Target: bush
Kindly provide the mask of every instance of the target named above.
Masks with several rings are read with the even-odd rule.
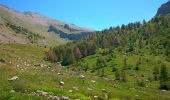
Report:
[[[52,61],[50,62],[54,62],[57,61],[57,57],[53,51],[52,50],[48,50],[50,51],[46,52],[46,56],[47,60]]]
[[[139,81],[138,79],[137,81],[137,85],[141,87],[145,87],[145,83],[144,80]]]
[[[13,87],[16,92],[25,92],[26,87],[24,82],[19,81],[15,81],[17,82],[14,82]]]

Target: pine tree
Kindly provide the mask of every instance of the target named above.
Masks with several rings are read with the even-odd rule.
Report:
[[[165,64],[164,63],[161,67],[160,74],[160,89],[163,89],[168,90],[168,80],[169,82],[168,72],[167,68]]]
[[[125,57],[124,60],[123,70],[127,70],[127,59]]]
[[[120,80],[120,75],[119,70],[116,70],[115,75],[115,80]]]
[[[159,70],[158,67],[154,67],[153,72],[153,77],[156,82],[158,79]]]
[[[126,82],[127,80],[126,75],[126,71],[124,70],[122,70],[121,75],[121,80],[122,82]]]
[[[101,76],[103,77],[105,75],[105,71],[103,67],[102,69]]]
[[[135,70],[139,70],[140,69],[141,59],[142,58],[139,58],[136,64]]]
[[[98,70],[97,74],[100,75],[100,69],[101,71],[101,76],[104,76],[105,72],[104,74],[104,68],[107,67],[105,60],[103,58],[99,58],[98,60],[97,58],[96,66],[97,72]]]

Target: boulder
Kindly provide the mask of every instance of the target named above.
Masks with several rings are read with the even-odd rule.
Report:
[[[61,86],[63,86],[65,83],[62,81],[60,81],[59,84]]]
[[[70,100],[69,97],[63,96],[62,95],[61,100]]]
[[[85,79],[85,76],[84,75],[80,75],[79,78],[80,79]]]
[[[86,88],[90,91],[91,91],[94,90],[89,87]]]
[[[97,81],[91,80],[92,83],[95,83]]]
[[[42,91],[38,90],[34,93],[39,96],[40,96]]]
[[[59,100],[61,99],[57,96],[51,96],[47,99],[52,100]]]
[[[11,60],[10,62],[9,60],[9,64],[12,64]]]
[[[162,90],[162,92],[166,92],[168,90]]]
[[[19,80],[19,77],[18,76],[14,76],[11,78],[7,80],[10,81],[14,81]]]
[[[42,94],[41,92],[42,96],[48,96],[48,93],[43,91],[42,90]]]
[[[5,63],[5,60],[4,59],[0,59],[0,63]]]
[[[35,67],[44,67],[43,64],[34,64]]]
[[[149,80],[145,80],[145,82],[151,82]]]
[[[103,92],[107,93],[106,89],[102,89],[102,93]]]
[[[69,90],[70,93],[74,92],[72,91],[74,90]]]
[[[15,90],[12,90],[9,92],[14,93],[15,93]]]
[[[78,91],[80,90],[76,87],[72,87],[73,90]]]
[[[40,90],[38,90],[34,93],[36,93],[36,95],[41,96],[48,96],[48,93]]]
[[[98,99],[99,97],[98,96],[94,96],[94,99]]]

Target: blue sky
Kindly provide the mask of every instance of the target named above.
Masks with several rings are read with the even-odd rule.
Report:
[[[77,25],[78,26],[85,27],[97,30],[101,30],[107,28],[111,26],[115,26],[123,24],[126,24],[130,22],[141,21],[144,19],[149,20],[155,15],[158,8],[162,4],[168,1],[169,0],[0,0],[0,4],[6,5],[9,7],[22,12],[24,11],[28,11],[37,12],[49,17],[52,18]]]

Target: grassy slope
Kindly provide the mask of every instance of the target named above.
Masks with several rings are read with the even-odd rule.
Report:
[[[50,45],[50,46],[63,44],[67,42],[67,40],[62,39],[54,34],[55,33],[49,33],[47,32],[48,28],[47,26],[37,25],[31,23],[26,20],[17,18],[16,15],[13,14],[8,12],[9,11],[3,10],[5,9],[0,9],[1,16],[0,17],[1,22],[0,23],[4,25],[5,26],[6,23],[10,23],[10,24],[23,27],[29,31],[35,33],[35,34],[39,34],[41,36],[46,38],[44,39],[40,39],[36,42],[39,42],[36,44],[45,45]],[[20,35],[16,33],[11,29],[6,27],[3,27],[3,29],[2,33],[11,33],[9,34],[13,33],[12,35],[19,37],[22,37],[24,39],[28,36],[22,35]],[[7,34],[6,34],[7,36],[9,35]]]
[[[43,60],[44,58],[44,53],[47,49],[40,47],[32,45],[7,44],[0,44],[0,58],[5,60],[5,63],[0,63],[0,74],[1,72],[0,81],[0,99],[17,99],[23,100],[21,99],[27,100],[34,99],[46,99],[46,97],[41,97],[35,96],[32,92],[38,90],[42,90],[47,92],[52,95],[63,96],[68,96],[72,99],[76,99],[80,98],[82,100],[92,100],[95,95],[99,96],[104,99],[106,99],[104,95],[105,94],[109,95],[109,100],[127,100],[127,99],[131,100],[140,99],[145,100],[143,99],[154,100],[166,100],[170,99],[170,92],[165,91],[165,92],[161,91],[157,89],[158,82],[150,82],[145,84],[149,87],[140,87],[135,84],[136,80],[132,78],[128,77],[129,83],[120,83],[113,80],[114,75],[110,71],[108,66],[108,76],[102,78],[95,75],[95,73],[76,72],[71,68],[69,69],[60,67],[56,64],[52,64]],[[116,59],[107,64],[111,65],[116,62],[118,66],[121,66],[123,55],[119,54],[116,54]],[[97,55],[93,55],[95,56],[88,57],[84,59],[84,63],[89,62],[89,66],[94,64]],[[9,82],[8,79],[15,75],[19,76],[19,80],[15,82]],[[128,58],[128,63],[135,64],[131,60],[136,61],[137,56],[133,56]],[[80,74],[86,75],[86,79],[84,82],[78,78]],[[42,67],[34,67],[34,65],[39,63],[43,64],[48,66]],[[63,89],[58,84],[61,80],[65,82]],[[143,70],[146,66],[142,65],[140,73],[143,74],[147,73]],[[74,91],[71,87],[78,87],[79,91]],[[13,89],[16,89],[17,92],[13,93],[9,92]],[[149,73],[152,67],[147,67]],[[96,81],[96,83],[91,83],[92,79]],[[62,73],[64,75],[57,75],[58,72]],[[131,70],[128,72],[131,73],[135,71]],[[68,92],[72,89],[73,93]],[[139,79],[140,78],[140,74],[137,75]],[[148,66],[155,62],[149,61],[152,62]],[[46,67],[52,67],[49,69]],[[102,91],[103,88],[106,91]],[[147,76],[143,78],[147,78]],[[158,59],[162,60],[161,58]],[[148,56],[151,57],[153,56]]]
[[[122,82],[118,83],[122,89],[128,89],[124,91],[124,90],[119,94],[117,95],[123,94],[129,95],[133,98],[134,97],[136,93],[134,91],[135,91],[142,92],[139,96],[141,100],[142,99],[146,98],[149,99],[158,99],[158,100],[167,98],[166,99],[170,98],[167,94],[162,92],[158,89],[159,87],[159,81],[153,81],[153,69],[155,66],[159,68],[160,68],[161,64],[161,63],[165,63],[167,66],[169,70],[170,68],[170,62],[166,61],[166,57],[162,56],[163,55],[155,56],[145,52],[145,54],[140,55],[133,55],[123,54],[116,50],[112,53],[113,57],[110,55],[112,54],[104,55],[98,53],[94,55],[86,57],[79,61],[78,65],[85,65],[89,67],[88,71],[86,72],[90,74],[93,69],[94,66],[96,66],[96,63],[97,59],[102,57],[107,60],[107,59],[111,60],[106,62],[107,66],[105,69],[105,77],[109,78],[110,79],[115,79],[115,72],[112,72],[113,67],[116,66],[116,67],[119,71],[122,69],[123,63],[123,59],[126,58],[127,58],[127,65],[131,68],[126,71],[126,75],[128,82],[123,84]],[[140,70],[137,71],[135,70],[135,66],[139,58],[141,58],[141,61]],[[137,85],[137,81],[141,81],[142,80],[146,83],[144,87],[140,87]],[[135,93],[131,93],[131,88],[133,88],[133,92]],[[92,74],[97,75],[97,71]],[[151,82],[146,82],[145,81],[149,80]],[[130,76],[133,75],[137,77]],[[114,84],[114,83],[115,82],[111,83]],[[126,85],[125,87],[123,86]],[[169,93],[170,93],[170,92],[166,92]],[[116,92],[117,94],[117,91]],[[127,91],[127,94],[126,93]]]

